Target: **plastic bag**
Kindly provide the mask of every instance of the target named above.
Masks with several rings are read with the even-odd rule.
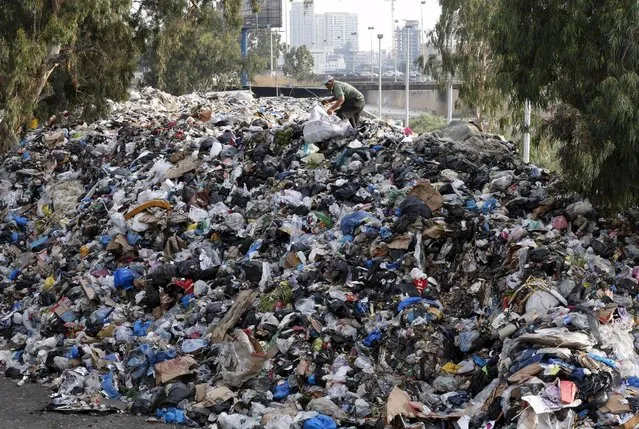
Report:
[[[317,143],[337,137],[345,137],[350,127],[348,120],[341,120],[334,115],[330,117],[323,108],[319,106],[316,106],[311,113],[309,121],[305,123],[303,131],[305,143]]]
[[[266,424],[265,429],[289,429],[293,423],[293,418],[289,415],[284,415],[280,416],[276,416]]]
[[[359,225],[368,220],[377,221],[372,215],[366,212],[362,211],[358,211],[348,215],[343,218],[340,223],[340,227],[343,234],[353,234],[355,230]]]
[[[309,419],[304,422],[303,429],[337,429],[337,425],[335,421],[330,417],[321,414],[313,418]]]
[[[133,271],[128,268],[118,268],[114,273],[114,285],[116,288],[120,288],[125,290],[129,290],[133,288],[133,282],[136,277],[133,272]]]
[[[207,342],[203,339],[200,338],[196,339],[187,339],[183,341],[182,346],[182,351],[185,353],[191,353],[196,352],[203,348],[207,346]]]
[[[160,409],[156,409],[156,417],[160,418],[166,423],[176,423],[181,424],[185,423],[185,416],[184,411],[176,408],[170,407],[172,408]]]
[[[233,414],[229,415],[225,411],[218,416],[218,424],[221,429],[249,429],[256,428],[260,427],[259,419],[240,414]]]
[[[114,399],[120,396],[117,386],[115,382],[113,373],[110,372],[105,374],[102,378],[102,390],[110,399]]]

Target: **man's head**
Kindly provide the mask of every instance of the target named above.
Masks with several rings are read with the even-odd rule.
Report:
[[[331,90],[333,88],[334,84],[334,79],[332,76],[328,76],[325,80],[324,85],[325,85],[327,89]]]

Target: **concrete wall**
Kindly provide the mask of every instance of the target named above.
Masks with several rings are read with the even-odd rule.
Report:
[[[447,98],[445,90],[420,90],[410,91],[410,111],[422,111],[441,116],[446,116],[447,110]],[[382,100],[383,108],[401,109],[405,108],[405,90],[382,90]],[[378,90],[366,90],[362,91],[368,105],[378,105]],[[458,89],[453,89],[453,105],[456,103],[459,93]]]

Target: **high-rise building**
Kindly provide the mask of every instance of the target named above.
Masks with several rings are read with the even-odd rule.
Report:
[[[358,15],[349,13],[327,13],[323,14],[319,14],[315,16],[315,46],[330,50],[338,50],[346,47],[355,52],[359,50],[358,23]]]
[[[303,1],[299,1],[291,3],[290,20],[290,45],[296,47],[304,45],[311,49],[315,40],[315,17],[313,3],[305,5]]]
[[[407,50],[410,50],[410,62],[413,63],[421,55],[420,50],[420,23],[416,20],[406,20],[403,28],[399,28],[395,30],[395,49],[397,57],[397,65],[403,64],[405,66]]]

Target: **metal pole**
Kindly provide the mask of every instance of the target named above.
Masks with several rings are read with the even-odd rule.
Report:
[[[397,35],[395,35],[395,45],[393,49],[393,54],[394,68],[393,72],[394,76],[394,81],[396,84],[398,76],[397,63],[397,55],[398,53],[396,48],[397,42]],[[393,32],[396,33],[395,27],[395,23],[394,22]]]
[[[421,0],[421,23],[419,43],[420,43],[420,52],[423,58],[425,54],[424,51],[424,42],[423,38],[424,32],[424,26],[423,9],[425,4],[425,0]]]
[[[355,53],[354,46],[352,46],[352,73],[356,72],[355,71]]]
[[[382,64],[381,45],[383,34],[379,34],[377,35],[379,42],[379,79],[378,94],[379,114],[380,119],[382,116]]]
[[[447,91],[447,121],[448,123],[452,122],[453,112],[453,88],[452,79],[451,79],[448,84]]]
[[[393,71],[394,77],[394,81],[397,82],[397,77],[396,73],[397,69],[397,61],[396,42],[397,36],[395,30],[395,17],[394,19],[395,12],[395,8],[394,4],[395,0],[391,0],[391,15],[392,25],[391,29],[392,33],[391,32],[392,38],[392,45],[391,50],[393,58],[393,65],[394,67]]]
[[[525,131],[523,141],[523,160],[526,164],[530,162],[530,142],[531,136],[530,132],[531,116],[531,105],[529,100],[526,100],[524,106],[524,119]]]
[[[350,38],[350,39],[352,51],[352,73],[355,73],[355,45],[353,37]],[[351,36],[355,36],[359,34],[357,32],[353,32],[352,31]]]
[[[374,64],[373,43],[373,33],[374,27],[368,27],[368,29],[370,33],[370,53],[371,57],[370,61],[371,67],[371,82],[375,81],[374,80]]]
[[[268,29],[270,37],[270,67],[271,77],[273,74],[273,33],[270,28],[270,24],[268,28]]]
[[[288,34],[290,22],[290,18],[288,14],[287,5],[287,4],[289,0],[283,0],[284,6],[284,18],[283,16],[284,24],[284,43],[286,47],[288,44]]]
[[[410,31],[411,27],[405,26],[407,44],[405,48],[406,50],[406,66],[405,73],[406,71],[405,80],[405,99],[406,97],[405,104],[406,102],[405,109],[405,127],[409,127],[409,107],[410,103],[409,98],[409,87],[410,55]]]
[[[241,35],[241,48],[242,58],[246,61],[248,57],[248,28],[242,28]],[[248,73],[246,65],[243,68],[241,76],[241,84],[243,88],[248,87],[249,82]]]

